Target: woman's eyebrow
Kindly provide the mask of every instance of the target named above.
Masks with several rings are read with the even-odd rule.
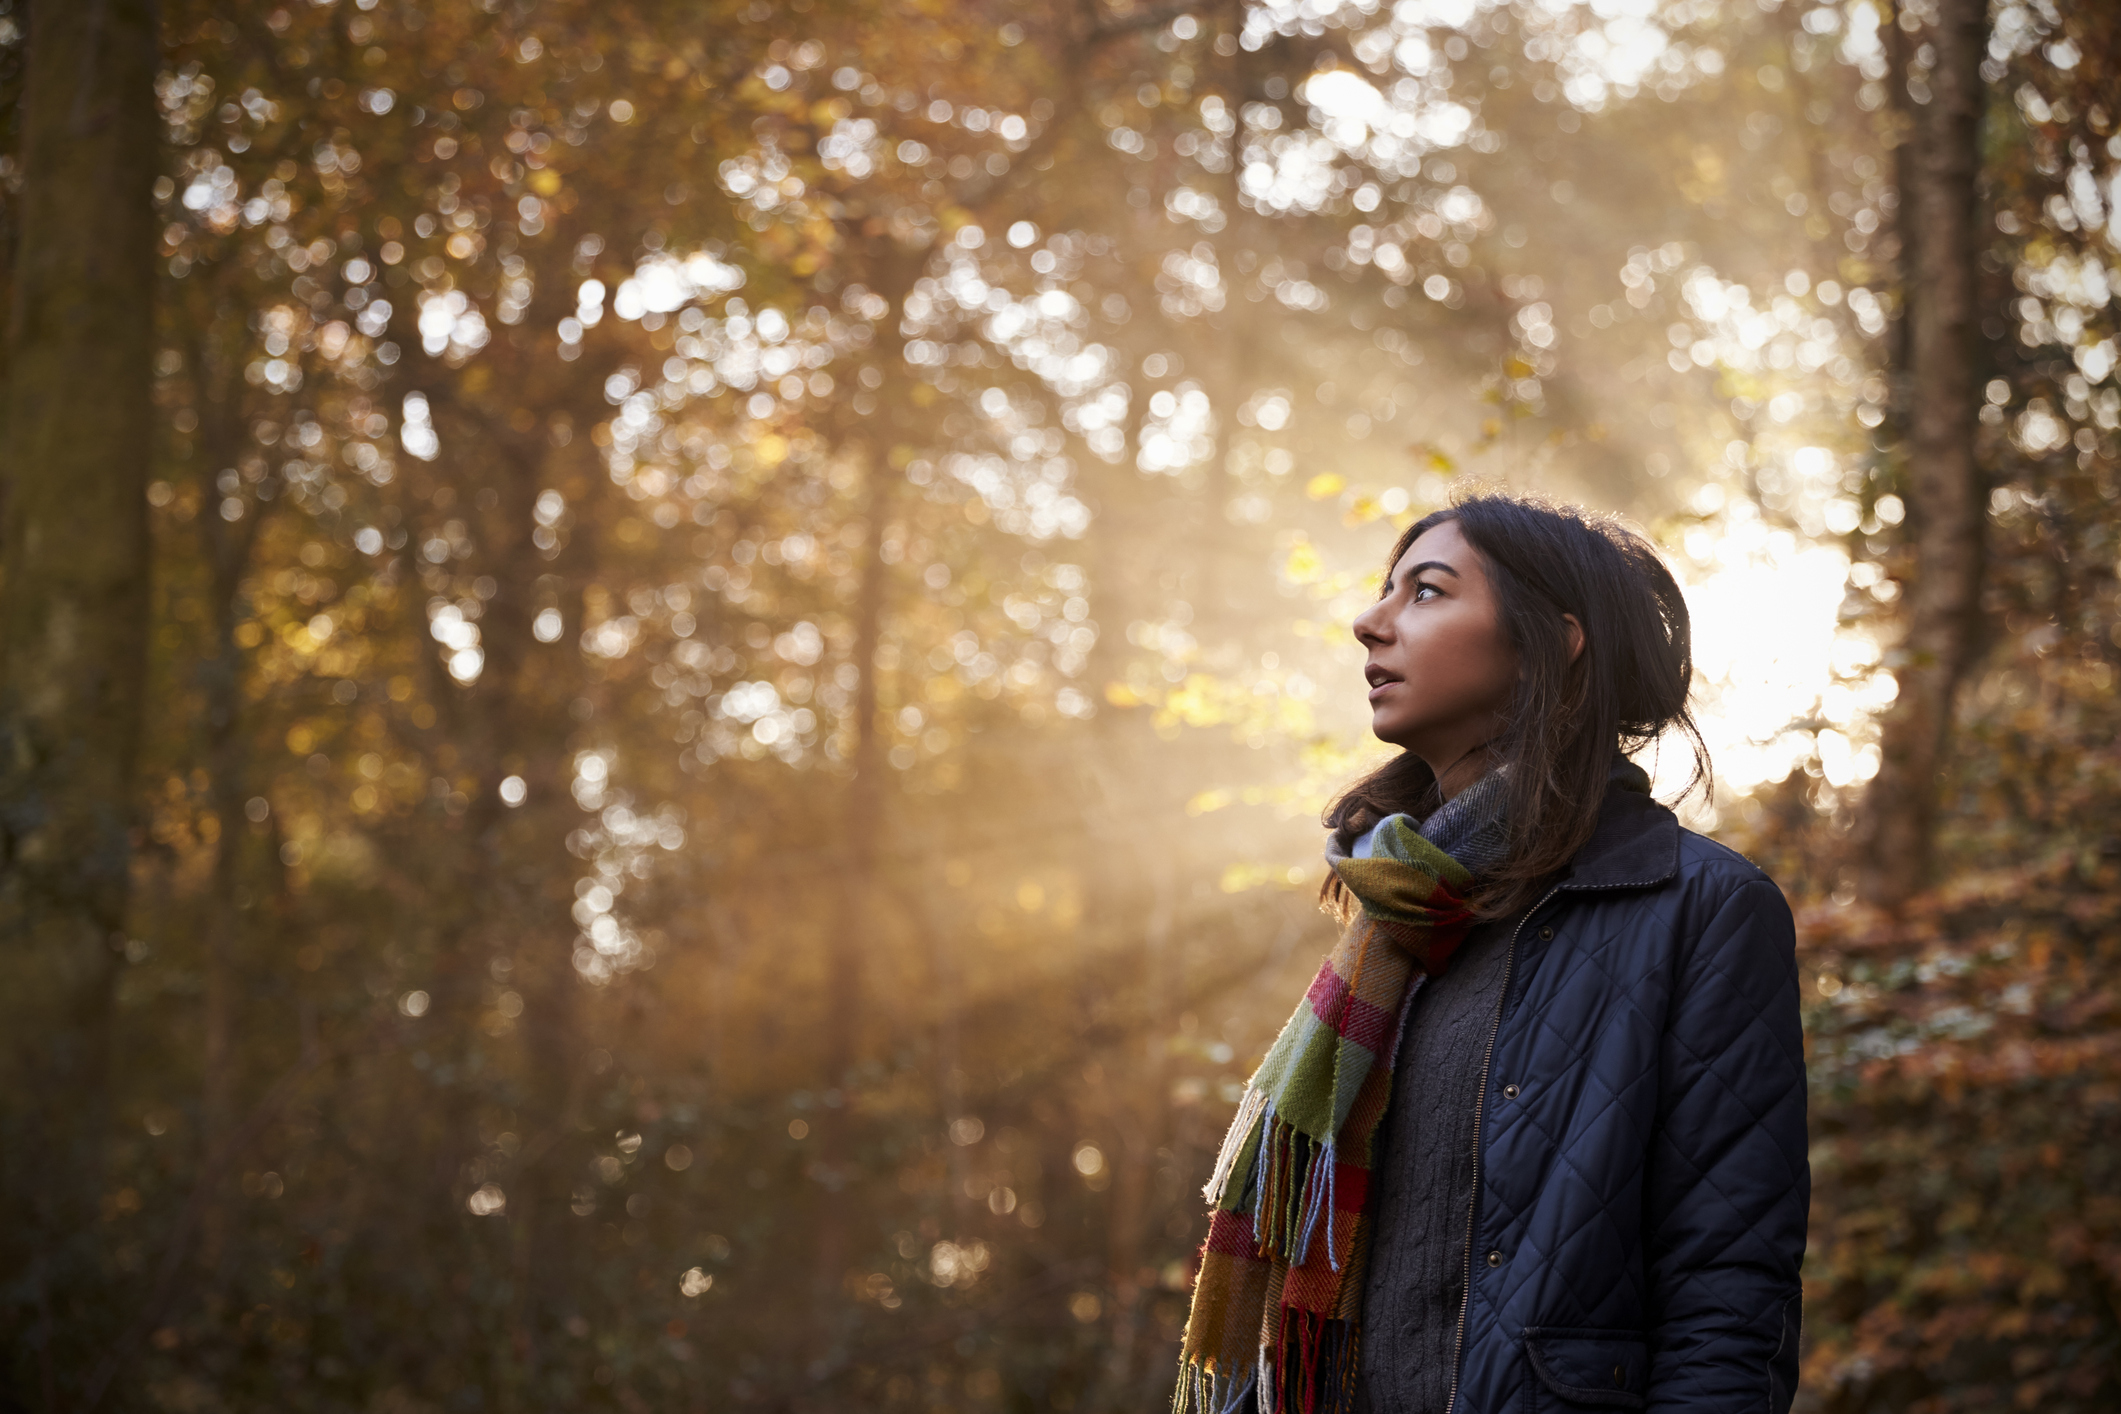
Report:
[[[1409,567],[1404,571],[1404,575],[1409,576],[1415,575],[1427,570],[1439,570],[1458,578],[1462,578],[1458,571],[1446,563],[1434,560],[1421,562]]]

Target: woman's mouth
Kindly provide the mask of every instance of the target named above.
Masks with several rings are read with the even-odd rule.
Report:
[[[1368,697],[1374,703],[1388,688],[1401,682],[1401,678],[1376,664],[1369,664],[1365,670],[1365,676],[1370,685]]]

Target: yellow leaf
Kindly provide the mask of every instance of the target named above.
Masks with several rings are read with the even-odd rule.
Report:
[[[1115,681],[1107,684],[1104,690],[1104,695],[1108,703],[1114,706],[1124,708],[1142,705],[1142,699],[1125,683]]]
[[[1186,814],[1194,817],[1224,808],[1233,802],[1233,793],[1227,789],[1212,789],[1198,794],[1185,805]]]
[[[1324,572],[1324,562],[1315,547],[1306,539],[1299,539],[1291,548],[1283,571],[1293,583],[1309,583],[1318,579]]]
[[[1234,863],[1226,866],[1220,882],[1220,891],[1230,894],[1240,893],[1276,883],[1287,875],[1284,869],[1256,863]]]
[[[560,190],[562,183],[560,174],[548,168],[538,170],[530,174],[528,182],[532,190],[541,196],[550,197],[554,195]]]
[[[1306,495],[1315,500],[1322,500],[1336,495],[1347,486],[1346,478],[1336,473],[1317,474],[1306,483]]]

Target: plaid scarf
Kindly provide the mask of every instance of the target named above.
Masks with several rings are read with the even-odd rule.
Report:
[[[1492,773],[1416,827],[1406,815],[1388,816],[1345,852],[1329,845],[1326,900],[1345,930],[1247,1087],[1204,1193],[1212,1208],[1183,1345],[1174,1414],[1227,1414],[1255,1393],[1262,1414],[1342,1412],[1352,1406],[1363,1272],[1369,1241],[1367,1206],[1373,1140],[1389,1099],[1399,1024],[1414,972],[1440,975],[1474,920],[1465,902],[1474,874],[1501,861],[1507,844],[1500,778]]]

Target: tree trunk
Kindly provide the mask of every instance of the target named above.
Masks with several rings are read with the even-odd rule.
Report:
[[[1108,1407],[1126,1408],[1135,1397],[1149,1316],[1143,1270],[1158,1151],[1170,1139],[1168,1039],[1165,1026],[1155,1020],[1130,1042],[1136,1048],[1135,1063],[1124,1070],[1112,1116],[1112,1184],[1107,1201],[1107,1282],[1113,1297],[1111,1333],[1103,1373]],[[1182,958],[1172,936],[1175,873],[1167,859],[1155,865],[1155,904],[1141,930],[1142,944],[1136,986],[1149,997],[1171,999],[1185,996]]]
[[[854,734],[840,822],[843,845],[836,917],[827,939],[827,987],[824,1047],[825,1105],[820,1111],[817,1177],[824,1187],[816,1229],[815,1272],[820,1299],[828,1301],[838,1290],[850,1249],[848,1214],[841,1193],[852,1170],[851,1085],[863,1008],[863,951],[875,928],[875,837],[881,826],[885,800],[884,761],[877,719],[879,698],[875,664],[881,641],[889,572],[882,553],[897,470],[888,464],[890,445],[884,440],[868,449],[864,555],[854,617],[853,660],[860,672],[852,706]]]
[[[239,901],[240,851],[247,828],[244,787],[248,774],[248,739],[241,733],[240,676],[243,659],[234,637],[238,610],[234,586],[222,584],[217,574],[213,610],[215,656],[203,665],[210,806],[218,827],[210,886],[205,945],[202,1023],[200,1155],[216,1154],[228,1140],[235,1118],[235,1036],[243,907]],[[199,1248],[203,1265],[212,1270],[222,1261],[231,1222],[232,1201],[224,1183],[208,1201]]]
[[[814,1232],[813,1267],[816,1295],[825,1303],[838,1291],[851,1248],[848,1206],[841,1193],[849,1175],[853,1144],[851,1084],[864,1005],[862,962],[877,925],[876,836],[883,826],[887,795],[876,664],[892,582],[884,548],[902,468],[893,457],[910,389],[901,324],[904,302],[925,267],[925,252],[891,247],[875,258],[869,284],[889,305],[869,360],[882,376],[877,417],[853,438],[864,458],[865,502],[851,657],[859,675],[851,708],[854,730],[839,826],[843,843],[834,922],[826,941],[827,989],[823,1062],[827,1102],[818,1114],[818,1160],[813,1172],[823,1190]]]
[[[148,574],[145,488],[154,439],[150,399],[155,226],[149,194],[158,155],[153,84],[159,46],[154,6],[146,0],[41,3],[31,13],[22,116],[23,171],[0,433],[0,514],[5,521],[0,582],[0,947],[5,947],[0,1080],[10,1097],[0,1141],[0,1175],[9,1217],[0,1240],[0,1266],[32,1307],[25,1325],[9,1319],[13,1391],[23,1407],[65,1405],[101,1325],[90,1299],[114,984],[128,899],[132,786],[145,666]]]
[[[586,437],[565,454],[553,451],[541,426],[511,427],[513,409],[565,410],[586,428],[598,414],[549,378],[549,349],[503,340],[488,355],[508,396],[485,399],[443,376],[427,391],[449,450],[446,475],[457,487],[493,492],[491,502],[470,493],[482,566],[494,582],[481,623],[484,670],[475,686],[446,688],[451,740],[465,743],[459,767],[479,783],[461,826],[477,866],[460,895],[461,908],[435,978],[436,1006],[455,1010],[467,1030],[484,1011],[489,983],[517,993],[526,1073],[509,1107],[517,1111],[524,1149],[507,1189],[514,1234],[509,1354],[496,1360],[497,1407],[524,1408],[535,1387],[565,1360],[561,1331],[584,1305],[577,1236],[583,1220],[570,1209],[590,1155],[581,1097],[587,1039],[582,982],[572,962],[572,940],[563,927],[578,866],[560,843],[581,813],[568,793],[572,771],[570,700],[583,685],[564,646],[539,644],[532,633],[543,581],[551,577],[572,586],[586,578],[581,542],[547,562],[529,538],[540,489],[569,480],[567,461],[595,456]],[[556,282],[539,291],[526,324],[549,329],[559,320],[565,288]],[[523,805],[507,807],[496,792],[501,778],[512,773],[527,783]],[[459,1138],[472,1130],[467,1109],[449,1128]],[[568,604],[566,622],[580,626],[579,604]]]
[[[1988,33],[1984,0],[1936,0],[1935,19],[1919,37],[1934,49],[1929,102],[1906,105],[1912,124],[1901,196],[1907,358],[1902,383],[1908,501],[1914,556],[1903,638],[1893,664],[1900,692],[1883,724],[1881,768],[1869,791],[1863,891],[1871,901],[1894,906],[1921,885],[1928,867],[1955,690],[1969,663],[1976,634],[1984,552],[1985,500],[1974,448],[1979,403],[1976,298],[1979,135],[1985,93],[1979,70]]]
[[[541,578],[572,561],[545,562],[527,535],[540,487],[557,481],[540,431],[497,437],[498,455],[483,477],[500,501],[481,529],[498,587],[483,618],[488,674],[475,698],[489,752],[479,763],[482,789],[491,799],[501,775],[522,774],[529,792],[520,811],[491,810],[479,840],[486,876],[477,890],[486,919],[482,950],[511,962],[510,983],[521,998],[529,1079],[522,1108],[526,1150],[510,1200],[518,1235],[513,1375],[502,1394],[503,1408],[521,1408],[560,1359],[559,1333],[582,1304],[575,1235],[583,1219],[571,1211],[575,1186],[586,1172],[589,1154],[581,1102],[586,1046],[582,980],[572,964],[571,940],[526,948],[522,940],[547,934],[566,914],[570,883],[579,867],[559,846],[579,809],[569,795],[572,761],[567,703],[579,680],[552,665],[560,650],[539,645],[532,635]],[[549,327],[558,317],[541,308]]]
[[[204,710],[204,749],[209,775],[208,801],[217,826],[203,953],[200,1155],[219,1154],[235,1124],[235,1055],[243,907],[239,900],[242,840],[249,827],[245,811],[253,741],[243,729],[243,651],[235,636],[244,612],[244,583],[261,523],[270,512],[267,502],[252,500],[244,517],[232,523],[217,514],[200,517],[208,557],[212,654],[198,666]],[[203,335],[192,340],[187,353],[202,417],[199,451],[194,460],[203,503],[211,507],[219,497],[215,480],[221,469],[236,465],[248,435],[240,357]],[[232,1224],[233,1200],[226,1182],[215,1185],[205,1202],[198,1246],[200,1265],[210,1273],[220,1266]],[[220,333],[226,321],[216,319],[212,332]]]

